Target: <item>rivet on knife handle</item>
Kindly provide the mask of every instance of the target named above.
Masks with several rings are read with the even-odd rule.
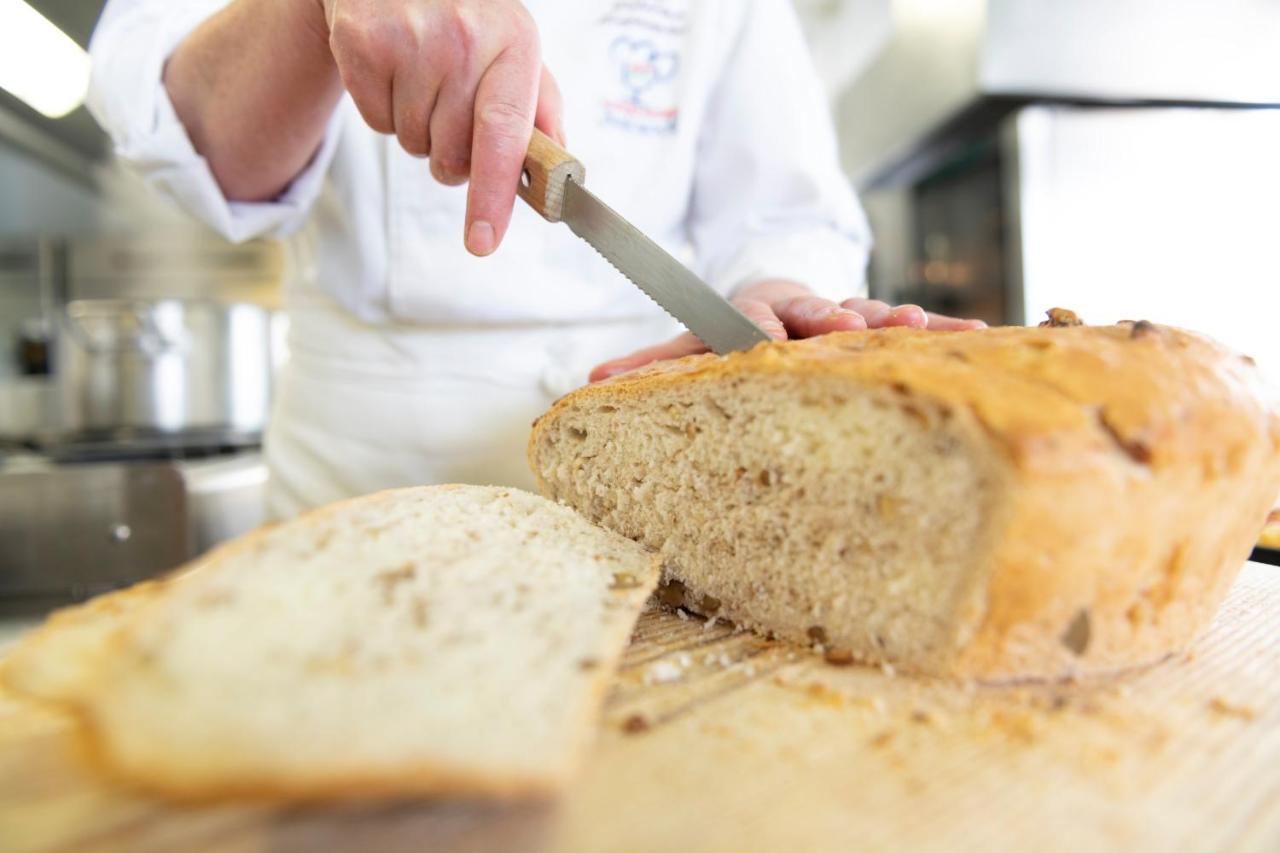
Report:
[[[565,182],[571,178],[581,185],[585,182],[585,166],[564,149],[540,131],[534,128],[524,163],[524,172],[518,191],[518,195],[549,222],[561,222],[563,210]]]

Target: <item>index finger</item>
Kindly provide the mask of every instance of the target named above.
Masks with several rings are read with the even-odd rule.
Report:
[[[508,226],[533,126],[541,71],[540,59],[535,52],[509,48],[501,53],[484,73],[476,92],[465,234],[467,249],[478,256],[488,255],[498,247]]]

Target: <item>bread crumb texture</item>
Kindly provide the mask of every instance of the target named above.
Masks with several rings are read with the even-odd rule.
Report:
[[[551,792],[565,782],[592,728],[599,697],[659,572],[655,558],[634,542],[595,526],[571,510],[530,494],[508,489],[444,486],[387,492],[338,504],[224,546],[159,591],[150,588],[69,611],[35,634],[10,683],[67,703],[81,716],[103,769],[136,785],[183,799],[244,795],[304,799],[443,793],[521,795]],[[81,666],[88,640],[109,650]]]
[[[954,333],[884,328],[760,346],[747,353],[696,356],[654,366],[579,390],[562,399],[534,425],[529,458],[544,493],[660,553],[666,579],[680,583],[678,604],[770,635],[831,650],[835,661],[882,662],[909,672],[1001,680],[1067,677],[1137,666],[1185,648],[1205,628],[1245,559],[1280,488],[1280,404],[1250,361],[1197,334],[1146,322],[1089,328],[1061,311],[1049,326]]]

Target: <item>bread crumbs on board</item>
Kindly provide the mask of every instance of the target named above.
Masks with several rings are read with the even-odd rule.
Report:
[[[1213,696],[1208,703],[1208,708],[1215,713],[1224,716],[1231,717],[1247,721],[1254,721],[1260,713],[1255,706],[1230,701],[1220,696]]]
[[[649,666],[644,674],[644,683],[648,685],[669,683],[681,680],[684,672],[680,665],[675,662],[667,660],[661,660]]]

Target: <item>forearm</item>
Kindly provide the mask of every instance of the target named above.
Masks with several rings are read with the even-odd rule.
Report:
[[[319,147],[329,119],[343,90],[329,47],[323,8],[319,0],[236,0],[199,27],[181,43],[167,63],[164,74],[165,88],[195,147],[208,163],[226,198],[236,201],[260,201],[277,197],[303,169]]]

